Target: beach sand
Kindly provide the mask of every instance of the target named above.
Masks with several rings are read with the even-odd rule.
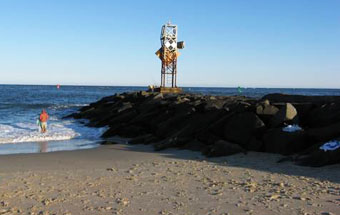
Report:
[[[195,214],[213,215],[230,214],[334,214],[340,214],[340,165],[336,165],[319,168],[302,167],[294,165],[290,162],[275,163],[282,156],[271,154],[259,153],[239,154],[227,157],[205,159],[200,153],[183,150],[170,149],[162,152],[153,152],[151,147],[142,145],[134,146],[120,144],[103,146],[94,149],[34,154],[4,155],[0,157],[0,214],[125,214],[129,215],[142,214],[188,215]]]

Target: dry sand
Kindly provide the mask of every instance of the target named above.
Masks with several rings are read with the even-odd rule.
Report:
[[[124,214],[128,215],[147,214],[171,214],[175,215],[208,214],[272,214],[340,214],[340,164],[321,168],[313,168],[296,166],[289,162],[277,164],[280,155],[258,153],[240,154],[228,157],[205,159],[198,153],[188,151],[168,150],[161,153],[152,152],[151,147],[143,146],[111,145],[88,150],[34,154],[8,155],[0,156],[0,214]]]

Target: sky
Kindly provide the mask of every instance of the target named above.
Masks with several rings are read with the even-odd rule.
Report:
[[[145,1],[119,0],[52,0],[48,1],[26,0],[0,0],[0,84],[41,84],[82,85],[135,86],[159,85],[161,62],[154,53],[161,47],[159,38],[162,25],[169,21],[178,25],[178,39],[185,41],[186,45],[178,60],[178,86],[229,87],[282,87],[305,88],[340,88],[340,0],[334,0],[199,0]]]

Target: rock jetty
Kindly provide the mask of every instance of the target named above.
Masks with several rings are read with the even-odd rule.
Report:
[[[165,94],[140,91],[136,92],[118,94],[103,98],[99,101],[84,107],[70,116],[79,119],[89,119],[88,126],[99,127],[107,126],[108,130],[103,135],[104,139],[116,136],[131,138],[129,144],[152,144],[157,151],[172,147],[200,151],[207,156],[223,156],[252,151],[276,153],[288,156],[280,161],[292,160],[298,164],[317,167],[331,164],[340,163],[340,149],[325,151],[319,148],[327,142],[340,140],[340,97],[334,96],[310,96],[275,94],[270,94],[258,99],[241,96],[211,96],[195,94]]]

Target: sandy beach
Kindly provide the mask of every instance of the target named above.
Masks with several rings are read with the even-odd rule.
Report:
[[[302,167],[294,165],[290,162],[276,163],[280,155],[261,153],[238,154],[234,156],[206,159],[198,153],[184,150],[169,149],[160,153],[156,153],[148,146],[133,146],[122,144],[98,147],[94,149],[34,154],[4,155],[0,157],[0,214],[157,214],[178,215],[201,214],[312,214],[339,214],[340,202],[340,174],[338,165],[328,166],[320,168]]]

